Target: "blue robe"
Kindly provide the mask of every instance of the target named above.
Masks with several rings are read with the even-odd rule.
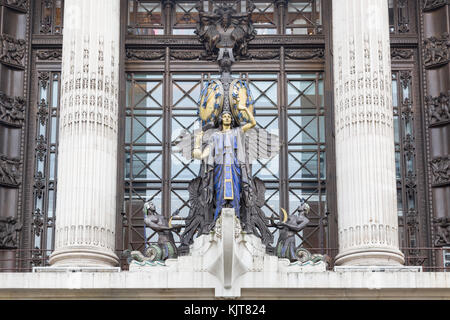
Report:
[[[216,131],[211,137],[208,144],[210,148],[210,153],[208,162],[213,169],[214,197],[215,207],[214,220],[217,219],[222,209],[227,203],[229,207],[234,208],[237,216],[240,217],[240,202],[243,183],[247,182],[247,178],[243,169],[243,164],[239,159],[238,155],[242,150],[240,133],[242,128],[233,128],[226,132]]]

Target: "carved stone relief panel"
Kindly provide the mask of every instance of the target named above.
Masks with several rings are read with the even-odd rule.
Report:
[[[450,115],[449,96],[450,90],[446,93],[441,93],[438,97],[428,96],[425,99],[429,122],[429,126],[438,126],[447,124],[450,120]]]
[[[17,233],[22,229],[22,225],[18,223],[15,217],[5,217],[7,218],[0,217],[0,249],[12,249],[17,248]]]
[[[433,186],[441,186],[450,184],[450,155],[448,156],[436,157],[431,160],[430,163],[431,170],[432,176],[432,182]]]
[[[17,68],[24,69],[24,60],[26,48],[26,41],[22,39],[17,39],[11,36],[3,33],[0,37],[0,62],[6,65]]]
[[[26,102],[24,98],[20,97],[10,97],[2,92],[0,92],[0,122],[5,124],[9,126],[18,127],[22,127],[25,117],[24,115]]]
[[[424,0],[424,4],[423,9],[424,12],[431,11],[437,9],[446,5],[448,5],[449,1],[447,0]]]
[[[444,33],[441,37],[431,37],[424,40],[424,47],[425,51],[424,56],[424,63],[426,68],[431,68],[438,67],[444,65],[448,63],[450,59],[450,38],[448,33]]]
[[[4,186],[9,187],[17,188],[21,183],[20,166],[22,162],[18,159],[14,158],[10,158],[0,153],[0,185]]]

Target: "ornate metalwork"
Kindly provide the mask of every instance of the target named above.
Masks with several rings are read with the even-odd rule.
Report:
[[[443,33],[441,37],[439,38],[433,36],[424,40],[424,63],[426,68],[432,68],[441,66],[447,64],[450,60],[450,38],[448,33]]]
[[[0,217],[0,249],[13,249],[17,248],[17,233],[22,230],[22,225],[18,223],[17,219],[14,217]]]
[[[429,126],[437,126],[441,125],[446,124],[450,121],[450,115],[449,96],[450,90],[446,93],[442,93],[437,97],[427,96],[425,99],[429,121]]]
[[[409,160],[410,160],[414,157],[415,153],[415,148],[414,137],[410,134],[408,133],[403,140],[403,149],[405,157]]]
[[[178,60],[197,60],[201,58],[202,56],[202,52],[200,51],[192,50],[188,51],[184,50],[171,50],[170,53],[170,57],[175,59]]]
[[[22,39],[17,39],[11,36],[3,33],[0,37],[0,62],[7,65],[18,68],[23,69],[25,68],[24,64],[24,60],[26,48],[26,41]]]
[[[33,228],[33,232],[36,236],[40,237],[42,232],[43,232],[44,220],[43,216],[40,209],[38,207],[33,214],[33,219],[32,224]]]
[[[204,12],[200,5],[196,6],[199,13],[199,20],[196,31],[200,42],[204,44],[205,52],[204,57],[209,59],[220,60],[224,57],[224,53],[228,51],[228,57],[232,60],[248,57],[248,43],[255,37],[256,32],[251,22],[251,16],[254,6],[250,6],[245,13],[238,13],[232,5],[228,4],[219,4],[212,13]]]
[[[279,58],[280,54],[280,51],[278,50],[249,50],[249,56],[251,59],[260,60],[268,60],[275,59]]]
[[[0,185],[4,186],[9,187],[17,188],[21,183],[20,167],[21,163],[20,159],[7,157],[6,155],[0,154]]]
[[[44,190],[45,190],[46,182],[46,180],[42,172],[40,170],[35,176],[34,186],[36,195],[39,199],[42,198]]]
[[[399,74],[399,78],[403,88],[405,89],[409,87],[411,83],[412,78],[411,73],[410,71],[400,71]]]
[[[412,58],[414,54],[414,50],[412,49],[408,49],[392,48],[391,51],[391,58],[394,60],[408,60]]]
[[[424,0],[424,2],[423,11],[425,12],[434,10],[449,4],[449,1],[447,0]]]
[[[286,49],[285,52],[286,57],[297,60],[311,60],[313,59],[324,60],[325,55],[324,53],[324,49],[312,49],[298,50]]]
[[[49,83],[50,77],[50,73],[48,72],[39,72],[38,75],[39,85],[44,89],[46,89]],[[43,96],[42,98],[44,98]]]
[[[43,259],[42,250],[38,247],[36,246],[32,251],[32,255],[31,262],[33,266],[41,266],[43,263]]]
[[[399,13],[398,24],[398,32],[401,33],[408,33],[410,30],[409,24],[408,5],[408,0],[397,0],[397,4]]]
[[[40,60],[61,60],[62,58],[62,50],[56,49],[54,50],[38,50],[36,54],[37,58]]]
[[[450,155],[447,156],[435,157],[430,162],[431,171],[432,175],[432,185],[435,186],[439,186],[446,185],[450,184]]]
[[[0,90],[0,122],[10,126],[19,127],[23,125],[25,118],[25,114],[24,116],[26,101],[21,97],[10,97],[2,92]]]
[[[164,57],[165,56],[165,52],[160,50],[150,50],[152,49],[147,50],[127,49],[126,51],[126,55],[127,59],[132,60],[158,60]]]
[[[43,125],[45,125],[46,122],[49,114],[48,108],[48,104],[45,99],[41,99],[41,101],[38,106],[38,110],[37,113],[39,122]]]
[[[410,3],[409,0],[394,0],[389,2],[389,15],[390,33],[396,33],[400,34],[409,33],[411,30],[410,7]]]
[[[36,142],[36,154],[37,158],[41,161],[44,161],[44,157],[46,156],[47,152],[47,142],[44,136],[45,135],[40,135]]]

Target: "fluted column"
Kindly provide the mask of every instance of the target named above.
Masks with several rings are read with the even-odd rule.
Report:
[[[50,258],[50,265],[55,266],[117,266],[118,259],[115,252],[116,174],[117,169],[118,109],[119,35],[120,31],[119,12],[119,0],[66,0],[64,14],[63,58],[62,67],[62,87],[60,117],[58,161],[58,182],[57,189],[55,249]]]
[[[399,265],[405,261],[398,247],[398,231],[396,191],[396,180],[391,75],[388,10],[387,0],[333,0],[333,38],[335,109],[336,166],[339,240],[339,253],[335,260],[337,265]]]

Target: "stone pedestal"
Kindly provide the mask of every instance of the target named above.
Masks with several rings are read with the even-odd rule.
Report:
[[[118,259],[115,253],[116,180],[117,168],[118,106],[119,38],[120,23],[119,18],[120,0],[65,0],[61,98],[58,159],[58,192],[56,210],[56,230],[55,250],[50,258],[50,264],[57,267],[66,266],[97,267],[117,265]]]
[[[392,98],[389,29],[387,0],[334,0],[333,5],[333,45],[334,67],[336,160],[339,243],[339,253],[335,260],[337,265],[399,265],[405,261],[398,247],[398,230],[396,181]]]

